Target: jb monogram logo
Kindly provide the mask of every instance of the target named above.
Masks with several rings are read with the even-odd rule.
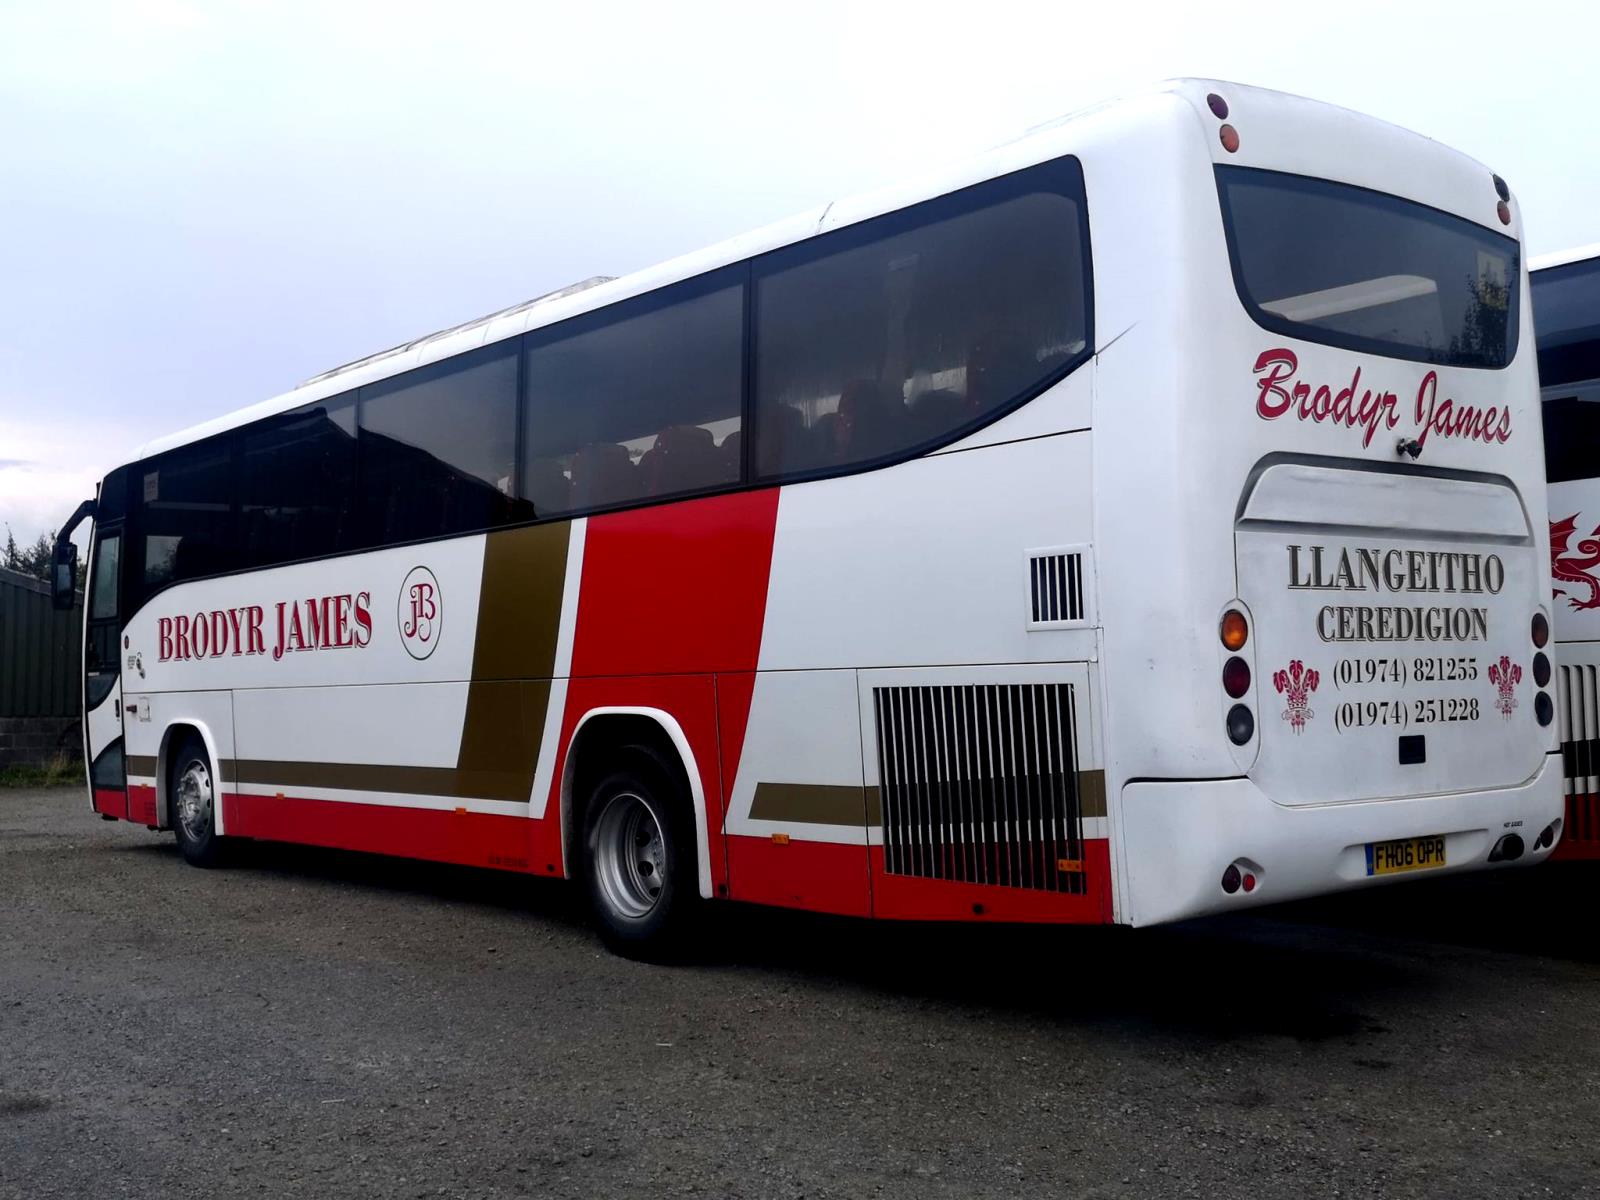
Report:
[[[397,618],[401,640],[407,651],[415,659],[422,660],[428,658],[437,646],[442,627],[442,598],[437,580],[428,568],[419,565],[410,571],[403,582],[398,599]]]

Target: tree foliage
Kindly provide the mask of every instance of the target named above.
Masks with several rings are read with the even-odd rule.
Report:
[[[0,565],[45,581],[50,579],[55,535],[54,530],[48,535],[41,534],[35,542],[25,547],[19,547],[11,530],[7,525],[4,549],[0,553]]]
[[[24,547],[19,546],[10,527],[6,525],[4,545],[0,550],[0,565],[46,582],[50,581],[53,562],[53,549],[57,533],[53,530],[48,534],[42,534],[31,544]],[[77,585],[80,589],[85,585],[86,566],[79,563]]]

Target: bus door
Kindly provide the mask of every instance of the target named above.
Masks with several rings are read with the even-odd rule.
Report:
[[[95,525],[86,602],[86,631],[84,651],[84,732],[94,808],[103,814],[127,819],[127,798],[120,679],[122,623],[120,601],[124,538],[122,521]]]

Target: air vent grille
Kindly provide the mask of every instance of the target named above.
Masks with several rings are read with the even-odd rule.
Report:
[[[1085,619],[1083,556],[1081,552],[1065,552],[1030,555],[1031,599],[1031,620],[1034,625],[1081,621]]]
[[[874,689],[874,697],[886,871],[898,875],[1078,894],[1085,892],[1075,741],[1076,700],[1071,683],[1005,685],[903,686]]]
[[[1600,688],[1597,684],[1597,668],[1592,665],[1559,666],[1557,695],[1567,803],[1563,840],[1576,842],[1600,843]]]

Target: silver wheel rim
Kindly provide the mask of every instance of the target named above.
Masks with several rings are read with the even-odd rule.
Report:
[[[632,919],[643,918],[656,907],[667,881],[666,848],[659,821],[648,801],[635,793],[625,792],[611,797],[596,823],[594,853],[597,879],[606,903],[621,916]]]
[[[203,761],[193,760],[186,765],[179,777],[176,798],[177,820],[186,838],[193,843],[203,840],[209,832],[212,824],[213,792],[209,769]]]

